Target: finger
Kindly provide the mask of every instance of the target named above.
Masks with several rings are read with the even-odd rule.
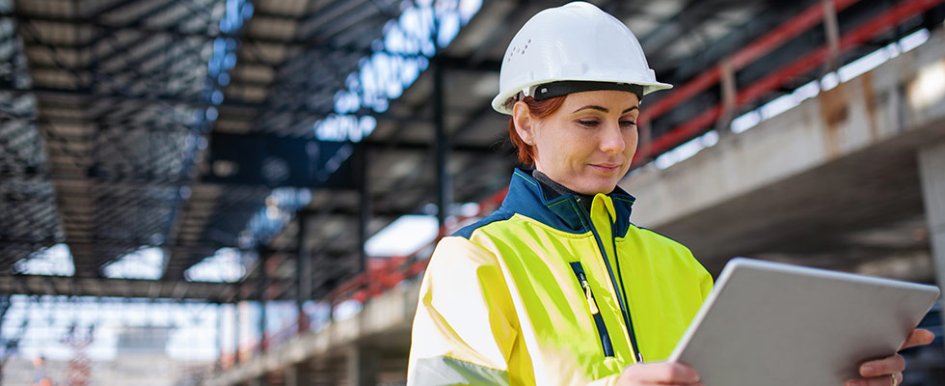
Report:
[[[844,386],[897,386],[901,384],[902,378],[902,373],[897,373],[895,374],[878,377],[850,380],[844,383]]]
[[[902,350],[907,348],[931,344],[934,340],[935,336],[932,332],[926,329],[914,329],[910,334],[899,350]]]
[[[878,360],[870,361],[863,363],[860,367],[859,372],[862,377],[872,377],[887,376],[894,373],[901,373],[905,368],[905,359],[900,355],[897,354],[892,356]]]
[[[651,385],[668,386],[704,386],[704,384],[700,382],[696,382],[698,383],[673,383],[669,384],[663,383],[655,383]]]
[[[693,369],[682,364],[669,362],[670,363],[661,363],[633,366],[629,367],[626,371],[634,373],[632,378],[640,380],[642,383],[665,384],[680,384],[687,385],[699,382],[699,377],[697,372]]]
[[[649,385],[668,386],[704,386],[704,384],[700,382],[695,382],[697,383],[644,383],[644,385]]]

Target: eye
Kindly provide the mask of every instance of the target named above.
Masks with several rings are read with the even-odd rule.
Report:
[[[597,127],[599,124],[599,120],[587,119],[585,120],[578,120],[577,122],[581,125],[587,127],[592,127],[590,128]]]
[[[619,123],[620,126],[624,128],[636,127],[636,123],[635,120],[620,120]]]

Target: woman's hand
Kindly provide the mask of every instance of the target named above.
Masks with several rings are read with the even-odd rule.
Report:
[[[664,363],[642,364],[631,365],[624,369],[617,381],[617,386],[658,385],[679,385],[702,386],[697,372],[690,367],[677,363],[668,362]]]
[[[898,354],[894,355],[886,358],[866,362],[861,364],[859,372],[862,378],[850,380],[845,383],[845,386],[897,386],[902,382],[903,376],[902,372],[906,366],[903,357]],[[934,335],[931,331],[923,329],[914,329],[899,350],[917,346],[928,345],[934,340]]]

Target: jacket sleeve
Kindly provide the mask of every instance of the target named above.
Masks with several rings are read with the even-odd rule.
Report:
[[[495,256],[466,238],[451,236],[441,240],[434,251],[421,285],[416,314],[413,323],[407,385],[510,385],[509,360],[518,330],[518,325],[508,288]]]
[[[689,255],[694,264],[699,283],[702,303],[708,298],[714,287],[714,281],[712,276],[700,262],[692,255],[691,251],[688,251]]]

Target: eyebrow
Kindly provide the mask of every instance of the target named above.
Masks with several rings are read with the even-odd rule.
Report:
[[[602,106],[596,105],[588,105],[578,109],[573,112],[574,113],[578,112],[582,110],[589,109],[600,111],[609,114],[610,110]],[[621,114],[625,114],[633,110],[639,110],[639,106],[637,105],[631,107],[624,110]]]

